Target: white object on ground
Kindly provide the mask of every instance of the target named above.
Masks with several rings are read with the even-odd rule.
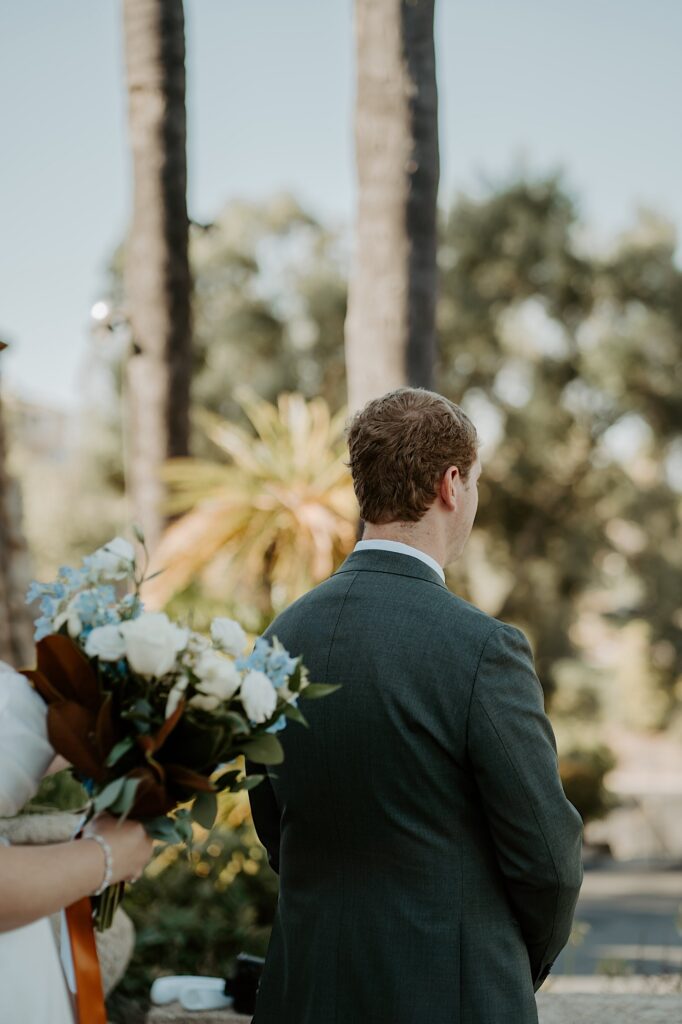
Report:
[[[152,985],[150,995],[151,1001],[158,1005],[162,1005],[181,1000],[185,989],[208,991],[222,996],[224,992],[225,978],[194,976],[165,976],[156,979]],[[224,1004],[213,1003],[209,1008]]]
[[[180,1002],[183,1008],[192,1011],[222,1009],[233,1006],[233,999],[217,989],[187,985],[181,989]]]

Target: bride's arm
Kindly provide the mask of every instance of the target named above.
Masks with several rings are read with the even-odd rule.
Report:
[[[102,883],[105,871],[105,859],[102,847],[94,840],[84,837],[70,842],[41,846],[0,847],[0,932],[18,928],[57,911],[94,892]],[[109,845],[112,855],[112,882],[128,880],[139,875],[151,856],[152,843],[140,823],[129,821],[119,823],[105,816],[96,821],[96,830]]]

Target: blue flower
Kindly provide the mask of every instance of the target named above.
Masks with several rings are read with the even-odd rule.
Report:
[[[275,733],[280,731],[284,729],[287,724],[287,718],[283,713],[265,732],[271,733]]]
[[[26,604],[31,604],[46,593],[46,585],[33,581],[29,586],[26,596]]]
[[[270,648],[267,639],[260,637],[255,640],[254,650],[247,656],[240,656],[235,662],[235,666],[239,669],[243,669],[256,670],[265,672],[267,655]]]
[[[54,632],[52,619],[45,616],[40,616],[35,622],[34,640],[37,642]]]
[[[69,566],[61,566],[58,570],[58,579],[68,586],[71,590],[76,589],[85,581],[85,575],[82,570],[76,570]]]
[[[57,606],[57,602],[54,598],[47,595],[44,595],[41,599],[39,607],[44,617],[54,618]]]
[[[144,610],[144,606],[138,595],[134,593],[130,593],[123,598],[120,603],[121,608],[130,613],[129,618],[136,618],[140,616]]]
[[[99,596],[95,591],[87,590],[78,594],[74,601],[74,607],[83,623],[94,624],[100,610],[100,603]]]

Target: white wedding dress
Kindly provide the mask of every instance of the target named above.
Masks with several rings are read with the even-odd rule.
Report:
[[[45,918],[9,932],[0,932],[0,1024],[74,1024],[74,1014],[50,920]],[[54,756],[46,732],[46,706],[25,678],[0,661],[0,817],[14,816],[35,793],[39,782]],[[0,892],[2,883],[0,860]]]

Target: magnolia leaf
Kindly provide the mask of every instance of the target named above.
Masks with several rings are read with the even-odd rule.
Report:
[[[341,688],[340,684],[327,684],[311,683],[301,691],[299,695],[301,699],[317,699],[328,695]]]
[[[95,730],[95,739],[98,750],[103,753],[111,750],[115,744],[117,737],[117,730],[114,722],[112,697],[109,693],[104,700],[97,715]]]
[[[100,812],[112,806],[121,794],[127,780],[126,777],[120,777],[107,784],[93,800],[93,807],[96,812]]]
[[[176,726],[182,717],[186,704],[185,698],[181,698],[172,714],[166,718],[163,724],[154,736],[152,736],[153,743],[152,752],[158,751],[163,745],[170,734]]]
[[[112,749],[105,760],[105,765],[111,767],[131,749],[134,747],[134,741],[132,737],[128,736],[116,744]]]
[[[287,704],[284,709],[284,713],[286,717],[295,721],[304,726],[309,727],[309,723],[308,722],[298,707],[293,704]]]
[[[83,706],[96,715],[101,703],[101,694],[97,677],[90,662],[70,637],[59,634],[50,634],[36,644],[37,671],[49,680],[52,687],[58,691],[63,700],[71,700]]]
[[[195,799],[191,811],[193,819],[200,825],[209,831],[214,825],[217,812],[217,799],[215,793],[202,792]]]
[[[240,745],[239,749],[253,762],[263,764],[280,764],[284,759],[284,752],[281,744],[274,734],[264,733],[254,737],[246,743]]]
[[[85,778],[90,778],[102,783],[107,777],[101,758],[92,741],[92,735],[95,725],[95,719],[92,713],[78,703],[71,701],[65,701],[48,705],[47,718],[48,737],[53,748],[60,754]]]
[[[176,764],[166,764],[164,767],[168,779],[175,785],[194,792],[213,792],[213,787],[212,782],[207,776],[200,773]]]

